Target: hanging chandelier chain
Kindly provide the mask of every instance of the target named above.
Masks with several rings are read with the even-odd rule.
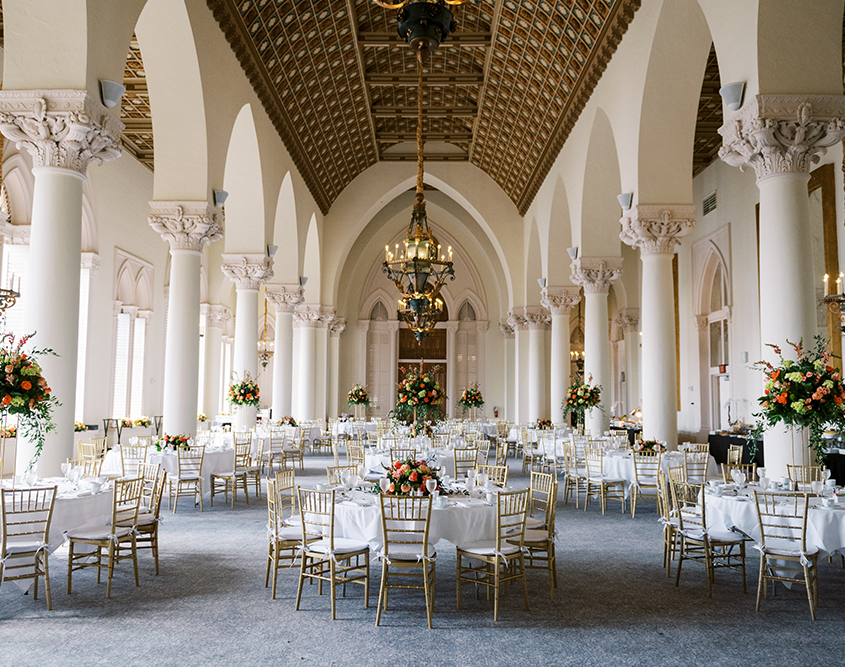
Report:
[[[417,149],[418,153],[417,164],[417,175],[416,194],[422,194],[424,190],[424,154],[423,131],[423,61],[422,52],[418,52],[418,122],[416,136],[417,134]]]

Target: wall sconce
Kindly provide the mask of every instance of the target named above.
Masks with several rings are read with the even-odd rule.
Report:
[[[302,276],[301,276],[299,280],[299,283],[301,287],[304,287],[308,280],[308,277]]]
[[[745,82],[734,82],[726,85],[719,89],[719,93],[728,108],[729,109],[735,111],[741,107],[745,88]]]
[[[222,208],[227,198],[229,193],[224,190],[213,190],[213,197],[214,205],[219,208]]]
[[[618,195],[617,199],[623,211],[627,211],[631,208],[633,197],[633,193],[624,193]]]
[[[576,247],[569,247],[571,248],[567,248],[567,252],[573,262],[576,258],[577,260],[578,252],[578,248]]]
[[[546,284],[547,282],[545,278],[538,278],[537,281],[541,289],[541,290],[546,288]]]
[[[274,245],[268,245],[267,248],[267,255],[272,258],[276,253],[278,249],[278,246]]]
[[[119,103],[122,96],[126,90],[124,86],[116,82],[108,80],[100,80],[100,84],[101,100],[106,107],[111,108],[115,106]]]

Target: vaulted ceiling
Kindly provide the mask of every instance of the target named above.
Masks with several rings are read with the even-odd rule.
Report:
[[[459,27],[436,51],[426,69],[424,124],[427,161],[468,161],[485,171],[525,213],[626,30],[641,0],[560,0],[556,2],[521,0],[473,0],[452,9]],[[355,177],[377,161],[415,160],[417,84],[416,61],[408,46],[397,36],[395,12],[375,5],[369,0],[206,0],[322,211],[327,212],[335,198]]]

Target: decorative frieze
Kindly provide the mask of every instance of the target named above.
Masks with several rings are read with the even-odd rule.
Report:
[[[273,277],[273,259],[265,254],[222,254],[223,264],[221,268],[224,274],[234,281],[237,289],[245,289],[256,290],[269,279]]]
[[[622,273],[622,257],[585,257],[574,260],[571,264],[571,279],[573,283],[580,285],[584,288],[585,293],[607,293],[612,282],[620,277]]]
[[[290,284],[286,285],[282,284],[265,284],[265,295],[267,299],[275,308],[276,312],[289,313],[294,312],[295,308],[304,302],[303,291],[302,286]]]
[[[148,219],[150,226],[161,235],[164,240],[169,242],[171,250],[182,250],[201,252],[204,246],[223,237],[223,220],[220,211],[205,201],[151,201],[150,205],[152,212]]]
[[[639,309],[626,309],[619,312],[615,320],[615,323],[620,331],[627,333],[636,333],[639,322]]]
[[[17,148],[26,150],[32,157],[33,167],[55,167],[74,170],[84,175],[89,164],[99,164],[116,159],[122,153],[120,137],[125,125],[85,90],[25,90],[21,91],[0,91],[0,130],[6,138],[16,143]]]
[[[529,330],[544,330],[549,328],[551,323],[551,316],[545,313],[539,312],[526,312],[524,316]]]
[[[547,287],[542,289],[541,294],[541,305],[549,311],[551,315],[555,316],[568,314],[571,308],[578,304],[581,298],[579,291],[573,288],[555,287]]]
[[[789,173],[809,173],[812,164],[827,152],[827,148],[840,142],[845,134],[845,96],[757,95],[728,122],[719,129],[724,141],[718,155],[722,160],[733,166],[754,168],[758,181],[774,175]]]
[[[507,318],[507,323],[514,333],[518,331],[526,329],[528,324],[526,319],[523,315],[519,314],[512,310],[509,310]]]
[[[639,204],[630,208],[620,220],[622,227],[619,237],[622,241],[631,247],[640,249],[642,255],[661,254],[673,254],[676,245],[680,244],[682,238],[690,233],[696,225],[693,216],[694,207],[690,205],[655,205]]]
[[[206,320],[206,324],[208,327],[223,328],[232,318],[231,310],[227,307],[222,305],[215,305],[207,304]]]
[[[324,307],[317,305],[298,305],[294,311],[293,316],[293,326],[296,328],[329,328],[336,318],[333,309]]]

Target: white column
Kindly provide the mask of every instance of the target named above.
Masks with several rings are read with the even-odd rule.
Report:
[[[287,285],[265,284],[265,296],[274,305],[276,321],[275,328],[275,340],[272,409],[273,420],[277,420],[292,414],[293,342],[293,309],[303,301],[302,288],[298,285]]]
[[[694,229],[693,205],[657,205],[639,204],[630,208],[621,220],[622,230],[619,236],[625,243],[640,250],[642,265],[642,289],[641,293],[643,366],[649,369],[649,381],[644,385],[642,394],[643,434],[645,438],[664,441],[670,450],[677,449],[677,425],[678,403],[676,353],[675,309],[672,264],[675,246]]]
[[[231,320],[231,313],[227,307],[219,305],[210,305],[208,309],[205,338],[206,336],[205,403],[204,410],[210,420],[221,412],[221,386],[223,381],[221,364],[222,356],[222,347],[223,329],[226,323]]]
[[[610,355],[607,296],[612,281],[618,279],[622,272],[621,268],[622,258],[585,257],[572,261],[571,281],[584,287],[585,311],[585,381],[602,387],[600,409],[594,409],[588,412],[585,418],[585,427],[590,429],[593,434],[601,435],[609,426],[611,384]]]
[[[199,380],[199,332],[202,246],[223,237],[222,219],[219,210],[202,201],[188,202],[150,201],[152,213],[149,218],[149,225],[170,244],[171,264],[163,397],[163,434],[195,434],[197,425],[197,392],[185,388],[196,387]]]
[[[316,357],[314,419],[325,419],[327,415],[328,364],[328,320],[322,320],[316,330]]]
[[[545,346],[545,333],[549,325],[550,317],[544,313],[534,312],[526,312],[525,317],[527,321],[529,336],[528,368],[529,420],[534,421],[540,418],[548,418],[546,411],[546,386],[545,359],[546,355]]]
[[[336,418],[339,414],[339,339],[346,327],[346,320],[343,318],[335,318],[331,324],[329,330],[328,353],[328,395],[327,416]]]
[[[451,418],[455,418],[455,407],[458,396],[455,378],[456,366],[456,334],[460,323],[456,321],[450,321],[445,323],[445,327],[447,332],[447,382],[446,393],[448,398],[446,408],[447,417]]]
[[[733,166],[750,166],[755,169],[760,196],[759,253],[761,264],[760,305],[761,349],[764,360],[775,363],[778,358],[766,343],[779,345],[787,356],[792,352],[786,340],[810,342],[816,333],[816,309],[815,282],[813,278],[809,205],[807,191],[810,167],[827,148],[840,142],[845,134],[845,96],[826,96],[757,95],[719,130],[725,140],[719,156]],[[770,478],[785,475],[787,463],[809,463],[808,451],[784,429],[773,429],[765,434],[765,462]]]
[[[324,314],[318,305],[299,305],[294,312],[294,328],[298,330],[299,347],[298,352],[298,386],[293,389],[299,395],[297,403],[299,414],[295,415],[297,420],[310,420],[316,418],[317,331]]]
[[[580,301],[580,293],[571,288],[553,287],[547,287],[542,290],[541,304],[551,313],[550,387],[551,419],[558,422],[563,420],[562,406],[570,380],[570,309]]]
[[[0,91],[0,131],[32,156],[34,179],[31,230],[23,331],[13,332],[18,336],[33,332],[38,333],[28,347],[52,348],[57,356],[43,356],[39,361],[52,394],[61,404],[54,407],[53,418],[56,430],[46,436],[37,470],[42,475],[56,475],[66,458],[74,456],[73,425],[75,414],[80,286],[82,191],[88,165],[113,160],[120,155],[120,134],[124,124],[83,90]],[[16,471],[21,474],[36,454],[36,442],[27,442],[20,436]]]
[[[508,324],[514,332],[514,375],[513,382],[515,417],[516,422],[527,422],[529,418],[529,396],[528,387],[529,375],[528,371],[529,339],[529,334],[527,326],[527,320],[524,315],[525,308],[520,308],[509,311],[508,316]]]
[[[386,407],[390,410],[395,404],[397,396],[396,391],[397,377],[398,379],[399,337],[398,333],[401,325],[400,321],[395,320],[387,322],[387,329],[390,334],[390,346],[389,369],[391,381],[390,384],[391,389],[389,395],[385,396],[378,396],[380,405]]]
[[[499,329],[503,339],[504,354],[503,363],[503,372],[502,379],[504,390],[504,404],[499,416],[509,420],[516,420],[516,411],[514,397],[515,384],[512,377],[515,375],[514,364],[514,356],[515,336],[513,328],[507,322],[507,320],[502,320],[499,325]]]
[[[626,384],[625,408],[628,414],[640,406],[639,383],[639,353],[640,339],[638,326],[639,322],[639,309],[626,309],[619,314],[616,320],[617,325],[624,333]]]
[[[237,294],[233,371],[241,382],[248,372],[254,379],[257,375],[258,362],[257,355],[258,329],[258,298],[260,285],[272,276],[272,258],[264,254],[249,254],[243,255],[223,254],[222,272],[235,282]],[[233,407],[234,429],[251,429],[256,423],[257,409],[253,407]]]

